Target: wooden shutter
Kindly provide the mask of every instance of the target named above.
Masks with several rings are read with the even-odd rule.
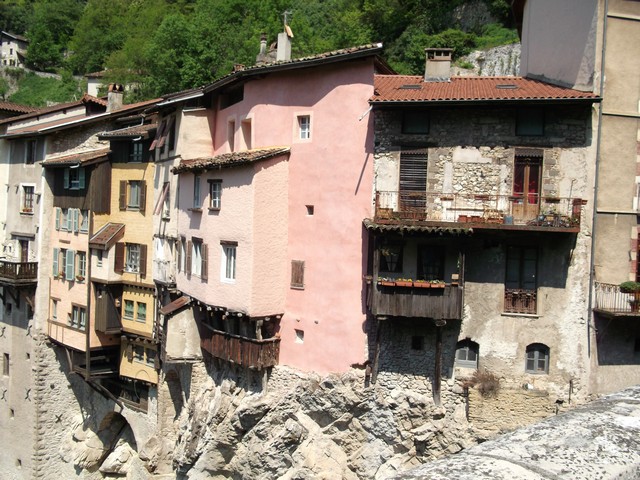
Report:
[[[139,183],[140,187],[139,202],[139,211],[144,214],[145,213],[146,199],[146,181],[140,181]]]
[[[66,280],[73,280],[75,271],[75,251],[71,250],[66,250],[65,271],[65,276]]]
[[[186,272],[189,276],[191,273],[192,250],[193,246],[192,241],[187,241],[186,259],[185,266]]]
[[[119,207],[120,211],[122,211],[126,210],[127,206],[127,181],[123,180],[120,181],[119,192]]]
[[[129,343],[126,348],[126,355],[128,362],[132,362],[133,360],[133,344]]]
[[[56,206],[55,217],[55,228],[56,230],[60,230],[60,223],[61,209],[57,207]]]
[[[70,213],[72,217],[72,231],[74,232],[78,232],[79,228],[79,209],[70,209]]]
[[[140,248],[139,269],[139,273],[141,277],[145,277],[146,275],[147,259],[147,245],[141,243]]]
[[[159,146],[158,143],[163,133],[166,126],[166,120],[163,120],[160,125],[156,133],[156,136],[150,146],[149,151],[152,151],[157,147],[155,146]]]
[[[54,278],[58,278],[59,272],[59,249],[54,247],[53,252],[53,276]]]
[[[115,254],[114,271],[117,273],[122,274],[124,270],[125,245],[123,242],[122,242],[117,242],[115,248]]]
[[[201,246],[201,278],[205,280],[209,279],[208,278],[208,271],[207,273],[208,265],[208,245],[203,243]]]
[[[69,168],[65,168],[64,171],[64,187],[65,189],[69,189],[70,185],[70,170]]]
[[[182,258],[182,248],[184,239],[180,238],[177,243],[176,245],[177,249],[176,253],[177,267],[178,271],[183,271],[181,270]]]
[[[79,184],[79,189],[84,189],[85,187],[86,182],[85,173],[85,169],[83,168],[79,168],[78,174]]]
[[[305,262],[298,260],[292,260],[291,265],[291,287],[298,288],[304,288],[304,272]]]

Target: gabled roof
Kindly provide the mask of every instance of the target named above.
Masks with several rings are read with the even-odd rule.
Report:
[[[273,147],[239,152],[226,153],[213,157],[198,158],[187,160],[182,160],[179,165],[172,170],[174,174],[193,171],[197,172],[202,171],[234,167],[267,159],[290,152],[290,147]]]
[[[520,77],[452,77],[450,81],[434,82],[425,82],[422,76],[388,75],[376,75],[374,81],[374,96],[370,98],[370,103],[377,105],[400,103],[420,103],[427,104],[431,103],[504,102],[516,102],[531,101],[540,102],[585,101],[590,103],[602,100],[595,94],[549,84],[538,80]]]
[[[78,107],[89,102],[102,106],[106,108],[107,103],[105,101],[89,95],[85,94],[81,99],[76,101],[57,104],[49,107],[37,108],[26,114],[6,119],[0,121],[0,125],[4,124],[8,124],[37,117],[43,115],[60,111],[63,111],[71,108]]]
[[[146,139],[150,137],[151,132],[157,129],[157,123],[152,123],[150,124],[145,124],[127,127],[115,130],[103,132],[97,135],[99,139],[105,139],[109,140],[114,139],[128,139],[140,137]]]
[[[53,158],[47,158],[41,163],[46,167],[60,167],[79,164],[82,165],[86,165],[91,164],[103,159],[107,160],[110,151],[107,147],[106,149],[102,149],[66,155]]]
[[[30,41],[25,37],[17,34],[9,33],[11,32],[2,31],[1,34],[5,36],[9,37],[22,42],[28,43]]]
[[[202,87],[168,95],[158,105],[173,103],[196,97],[211,92],[240,80],[275,72],[306,68],[313,66],[322,65],[364,57],[376,56],[376,68],[382,73],[393,73],[393,69],[377,56],[382,50],[382,43],[375,43],[360,46],[342,49],[285,61],[280,61],[243,68],[220,78],[212,83]]]

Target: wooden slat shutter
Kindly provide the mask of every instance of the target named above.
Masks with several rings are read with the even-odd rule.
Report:
[[[58,278],[60,270],[59,269],[59,249],[54,247],[53,252],[53,276],[54,278]]]
[[[177,267],[178,271],[183,271],[181,270],[182,260],[182,248],[184,240],[184,239],[180,238],[177,243],[176,259],[177,263]]]
[[[140,245],[139,273],[141,277],[145,277],[146,275],[147,261],[147,245],[143,244]]]
[[[156,136],[150,146],[149,151],[153,151],[156,147],[157,146],[159,146],[158,143],[163,134],[164,130],[166,126],[166,120],[163,120],[160,125],[156,133]]]
[[[70,172],[69,168],[65,168],[64,171],[64,187],[65,189],[69,189],[70,185]]]
[[[140,181],[140,189],[139,210],[141,213],[145,213],[146,201],[146,181]]]
[[[58,207],[56,207],[55,216],[55,228],[56,230],[60,230],[60,225],[61,209]]]
[[[73,208],[75,209],[70,209],[70,213],[72,217],[72,231],[74,232],[78,232],[79,228],[79,209]]]
[[[86,184],[85,169],[83,168],[79,168],[78,176],[79,180],[79,189],[84,189]]]
[[[123,180],[120,181],[119,192],[119,207],[120,211],[122,211],[126,210],[127,206],[127,181]]]
[[[171,135],[171,129],[174,123],[175,119],[176,118],[172,116],[164,122],[165,127],[163,130],[158,142],[156,146],[160,148],[163,147],[166,141],[167,135]]]
[[[187,242],[186,259],[186,264],[185,266],[186,272],[189,276],[191,273],[192,249],[193,247],[192,240]]]
[[[305,262],[298,260],[292,260],[291,265],[291,287],[298,288],[304,288],[304,272]]]
[[[207,244],[202,244],[201,247],[201,278],[205,280],[209,279],[208,278],[208,248]]]
[[[75,265],[75,251],[71,250],[66,250],[65,271],[65,278],[70,281],[74,279]]]
[[[122,274],[124,270],[125,245],[123,242],[122,242],[118,242],[115,246],[115,254],[114,271],[117,273]]]

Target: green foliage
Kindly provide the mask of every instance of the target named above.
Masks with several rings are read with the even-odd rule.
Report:
[[[4,77],[0,77],[0,96],[1,96],[4,101],[5,97],[9,89],[9,82]]]
[[[82,94],[78,84],[73,78],[69,72],[65,72],[62,76],[62,80],[58,80],[54,78],[46,78],[40,77],[33,73],[28,73],[18,82],[18,91],[9,97],[9,101],[25,105],[40,107],[47,105],[47,102],[65,102],[72,101],[79,98]]]
[[[499,24],[487,24],[483,27],[481,36],[478,37],[475,48],[483,50],[492,48],[497,46],[511,44],[519,42],[519,37],[516,30],[506,28]]]
[[[621,292],[626,293],[636,293],[640,292],[640,284],[639,282],[631,281],[622,282],[619,286]]]

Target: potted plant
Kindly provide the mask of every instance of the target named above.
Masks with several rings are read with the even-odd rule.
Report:
[[[76,275],[76,281],[81,282],[85,280],[85,277],[81,275]]]
[[[413,286],[417,288],[429,288],[431,287],[431,283],[425,280],[416,280],[413,282]]]
[[[377,284],[380,286],[393,286],[395,285],[395,281],[393,279],[386,277],[378,277],[377,280]]]
[[[633,298],[629,300],[630,305],[632,312],[640,312],[640,282],[631,281],[627,281],[623,282],[619,285],[620,292],[633,295]]]
[[[399,287],[412,287],[413,285],[413,281],[410,279],[402,278],[400,278],[395,280],[395,285]]]

